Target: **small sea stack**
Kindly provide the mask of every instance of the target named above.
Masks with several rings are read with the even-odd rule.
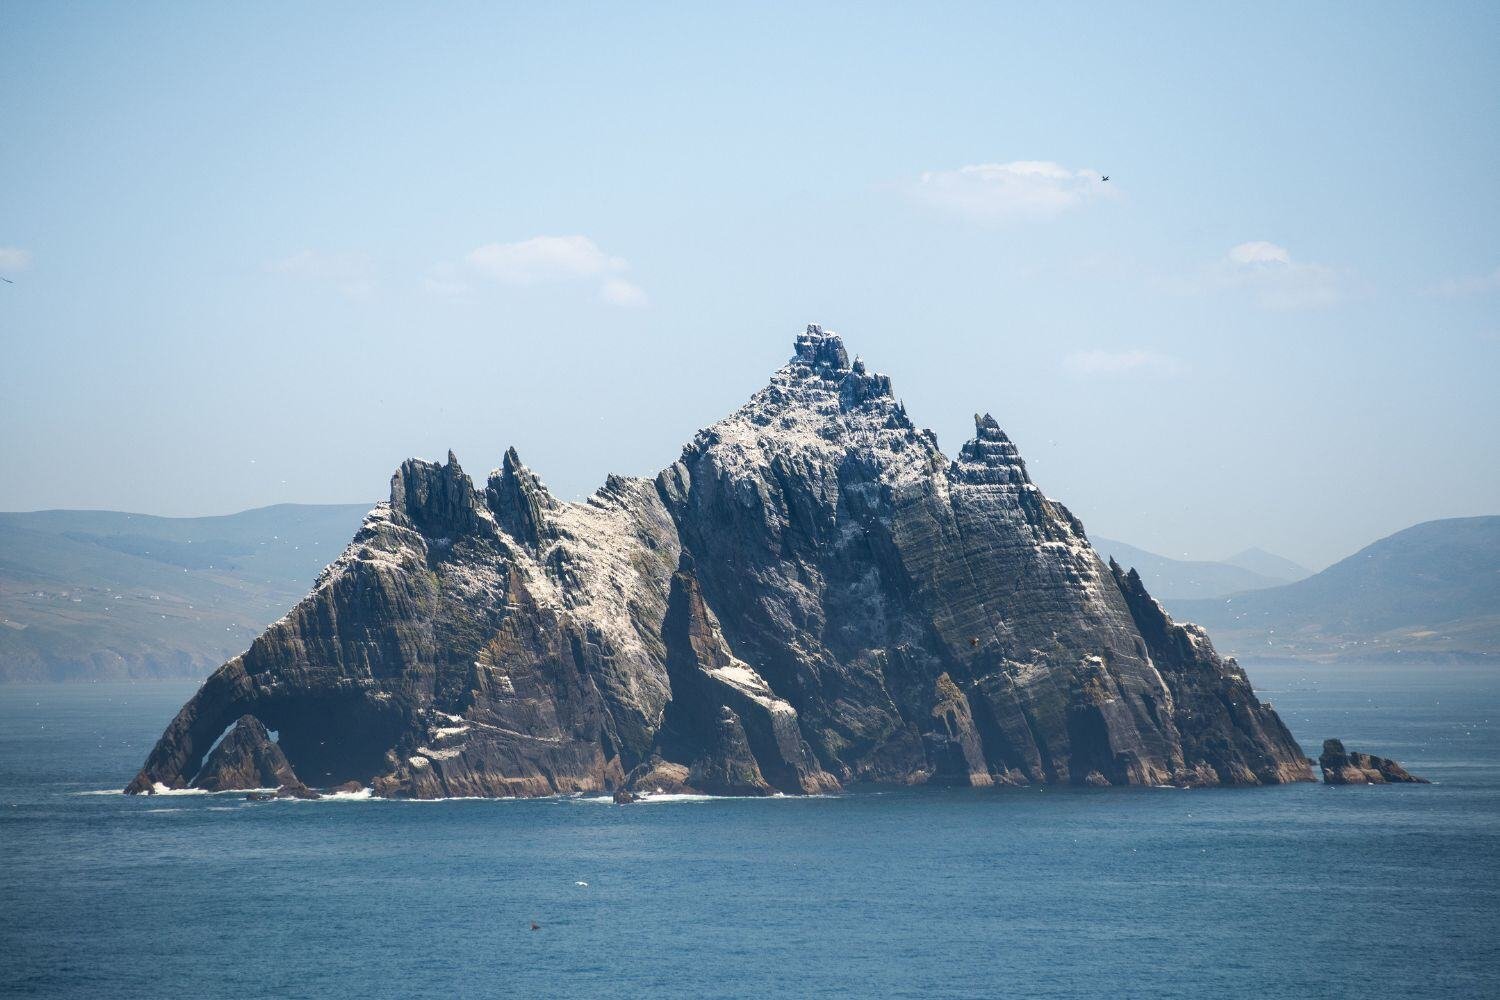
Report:
[[[1319,761],[1324,783],[1332,785],[1406,783],[1430,783],[1426,780],[1411,774],[1395,761],[1385,758],[1346,750],[1340,739],[1329,739],[1324,742]]]

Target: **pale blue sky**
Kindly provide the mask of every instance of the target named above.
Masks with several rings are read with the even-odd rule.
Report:
[[[481,478],[511,445],[564,497],[588,493],[609,471],[645,475],[670,462],[696,429],[739,405],[783,361],[803,324],[821,321],[895,382],[911,413],[956,454],[975,410],[991,410],[1017,441],[1042,489],[1070,505],[1092,531],[1175,556],[1218,557],[1254,543],[1317,566],[1417,520],[1500,511],[1500,113],[1500,4],[1025,5],[529,5],[69,5],[0,3],[0,275],[0,468],[0,509],[107,507],[173,514],[225,512],[277,501],[374,501],[401,459],[453,450]]]

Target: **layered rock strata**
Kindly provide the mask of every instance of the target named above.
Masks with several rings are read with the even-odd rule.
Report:
[[[245,715],[238,719],[208,756],[191,783],[192,787],[212,791],[290,787],[298,787],[303,784],[263,724],[252,715]]]
[[[583,504],[557,500],[511,449],[481,491],[456,462],[406,461],[351,543],[296,608],[211,676],[170,724],[131,789],[194,782],[204,753],[230,722],[246,714],[279,731],[279,747],[301,778],[320,788],[354,780],[387,797],[522,796],[638,789],[760,795],[822,793],[857,781],[954,784],[1253,785],[1312,779],[1308,763],[1276,713],[1257,699],[1239,666],[1218,656],[1201,628],[1172,621],[1133,574],[1099,560],[1076,517],[1033,485],[1017,450],[991,416],[977,416],[975,435],[951,461],[909,418],[886,376],[869,372],[834,335],[809,326],[790,361],[741,409],[703,431],[654,480],[612,477]]]

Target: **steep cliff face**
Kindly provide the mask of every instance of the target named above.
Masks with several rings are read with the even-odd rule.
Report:
[[[613,477],[583,504],[559,502],[511,449],[481,494],[450,453],[447,464],[407,461],[392,479],[390,500],[371,511],[352,543],[296,609],[213,674],[167,729],[129,791],[189,783],[205,751],[232,720],[246,714],[280,733],[279,746],[303,780],[317,786],[358,780],[389,796],[530,795],[664,785],[730,794],[813,793],[856,781],[961,783],[1252,784],[1311,779],[1310,767],[1276,714],[1257,700],[1235,663],[1220,659],[1200,629],[1172,622],[1134,576],[1100,562],[1074,516],[1036,489],[1012,443],[988,415],[952,462],[908,418],[886,378],[851,362],[837,337],[810,326],[789,363],[739,411],[701,432],[654,481]]]

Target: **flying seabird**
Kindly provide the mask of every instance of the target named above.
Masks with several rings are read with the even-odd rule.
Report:
[[[1110,179],[1109,175],[1102,175],[1101,182],[1108,182]]]

